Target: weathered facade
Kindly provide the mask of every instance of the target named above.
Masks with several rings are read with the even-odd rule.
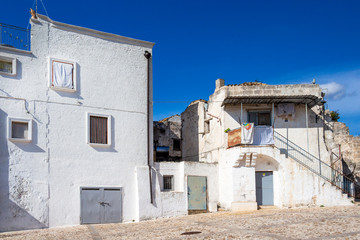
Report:
[[[154,122],[154,161],[181,161],[181,118],[178,114],[170,117]]]
[[[249,83],[225,86],[223,79],[217,79],[215,92],[210,96],[208,101],[200,100],[192,102],[181,115],[182,123],[182,157],[183,163],[160,163],[159,172],[165,176],[176,170],[181,173],[175,180],[183,181],[188,190],[188,194],[192,192],[190,177],[197,176],[210,180],[216,175],[218,179],[210,184],[202,184],[207,193],[207,211],[214,211],[218,208],[237,211],[256,210],[259,205],[270,205],[279,207],[319,206],[350,205],[354,192],[354,186],[351,180],[342,175],[342,167],[326,145],[325,134],[330,123],[324,120],[325,116],[323,94],[321,88],[314,84],[282,85],[268,85],[260,83]],[[254,128],[251,139],[249,143],[241,133],[250,125]],[[188,197],[187,205],[188,211],[192,209],[192,199]],[[206,167],[213,167],[213,172],[206,171]],[[197,200],[202,199],[201,194],[197,194]],[[190,174],[188,165],[192,166]]]
[[[355,181],[356,193],[356,198],[360,200],[360,136],[353,136],[349,134],[349,129],[344,123],[335,121],[331,121],[330,112],[326,110],[326,117],[328,121],[325,132],[326,142],[328,148],[331,153],[332,158],[341,159],[343,170],[345,175],[346,175]]]

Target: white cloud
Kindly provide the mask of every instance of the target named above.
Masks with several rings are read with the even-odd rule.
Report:
[[[321,84],[320,86],[324,91],[329,99],[335,100],[339,100],[345,97],[346,92],[344,86],[336,82],[328,82],[330,83]]]

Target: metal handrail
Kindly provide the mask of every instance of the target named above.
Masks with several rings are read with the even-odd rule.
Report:
[[[27,29],[8,24],[0,23],[0,46],[4,46],[9,47],[30,51],[30,29]]]
[[[291,158],[310,170],[311,171],[330,183],[347,194],[351,197],[355,197],[354,188],[354,181],[345,175],[341,172],[321,160],[305,150],[276,131],[274,132],[275,147],[286,154],[286,156]]]

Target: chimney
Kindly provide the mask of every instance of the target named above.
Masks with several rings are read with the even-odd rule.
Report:
[[[217,79],[216,82],[216,89],[214,90],[217,90],[224,86],[224,79]]]

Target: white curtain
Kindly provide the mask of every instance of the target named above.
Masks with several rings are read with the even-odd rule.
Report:
[[[73,89],[74,88],[73,83],[73,65],[68,63],[63,63],[55,61],[53,63],[53,83],[52,83],[54,87],[58,87],[65,88]]]

